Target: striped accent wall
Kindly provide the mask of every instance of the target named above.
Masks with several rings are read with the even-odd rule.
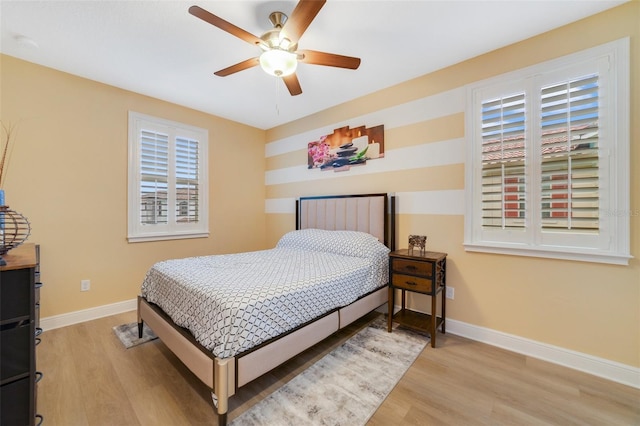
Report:
[[[295,214],[295,199],[302,195],[323,195],[374,192],[394,192],[399,197],[398,210],[400,214],[464,215],[464,121],[465,93],[464,88],[459,88],[388,108],[268,143],[265,148],[266,166],[265,178],[266,192],[265,213],[270,214]],[[345,126],[373,126],[382,124],[385,128],[385,158],[368,161],[366,165],[353,167],[349,171],[339,172],[307,169],[307,144],[323,135],[332,133],[334,129]]]

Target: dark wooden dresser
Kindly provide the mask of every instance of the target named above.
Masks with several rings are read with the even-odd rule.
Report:
[[[427,251],[422,253],[416,249],[412,250],[402,249],[389,253],[389,264],[388,331],[392,332],[392,322],[394,321],[404,326],[429,333],[431,338],[431,346],[436,348],[436,329],[441,328],[442,333],[445,333],[446,307],[446,253],[431,252]],[[406,308],[406,291],[424,294],[431,296],[431,314],[420,313]],[[401,308],[394,316],[395,296],[396,289],[401,290]],[[441,315],[437,316],[437,297],[440,293],[441,297]]]
[[[15,426],[42,424],[42,416],[36,414],[36,392],[37,382],[43,375],[36,371],[36,361],[35,348],[40,330],[38,323],[39,309],[37,305],[39,293],[39,282],[36,290],[36,278],[38,274],[38,247],[33,244],[24,244],[2,256],[7,265],[0,266],[0,424]]]

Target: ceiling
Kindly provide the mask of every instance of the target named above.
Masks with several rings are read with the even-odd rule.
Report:
[[[213,72],[259,54],[259,49],[189,14],[188,7],[197,5],[257,36],[271,28],[267,15],[276,10],[290,14],[296,1],[50,1],[0,1],[0,52],[31,62],[226,118],[262,129],[268,129],[530,37],[621,4],[626,1],[600,0],[422,1],[328,0],[299,41],[299,48],[359,57],[363,60],[358,70],[349,70],[300,63],[297,73],[303,92],[300,96],[290,96],[283,82],[256,67],[225,77],[214,76]]]

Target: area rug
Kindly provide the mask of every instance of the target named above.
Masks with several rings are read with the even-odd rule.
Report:
[[[157,339],[157,337],[151,329],[145,324],[143,327],[143,338],[138,338],[138,324],[134,322],[134,323],[125,324],[113,327],[113,329],[116,335],[122,343],[127,349],[155,339]]]
[[[233,420],[230,424],[234,426],[255,425],[364,425],[368,421],[424,348],[429,340],[428,336],[397,328],[391,333],[387,333],[385,317],[379,317],[374,322],[270,395]]]

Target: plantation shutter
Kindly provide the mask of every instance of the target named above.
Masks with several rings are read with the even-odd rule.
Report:
[[[199,144],[197,140],[179,137],[176,140],[176,219],[178,223],[187,223],[198,222],[199,216]]]
[[[633,126],[630,105],[630,39],[626,37],[605,44],[470,84],[467,89],[465,116],[465,134],[468,139],[465,166],[465,250],[472,251],[626,265],[630,258],[630,228],[633,212],[630,208],[630,130]]]
[[[140,134],[141,149],[140,162],[140,223],[144,225],[159,224],[166,224],[168,220],[168,214],[167,196],[169,173],[169,135],[146,130],[142,130]]]
[[[489,229],[524,228],[525,222],[525,135],[525,93],[519,93],[482,102],[482,226]]]
[[[590,75],[581,78],[541,88],[541,153],[542,159],[541,182],[541,212],[542,228],[548,230],[599,230],[599,195],[598,154],[599,120],[598,75]]]
[[[128,242],[137,242],[208,237],[208,130],[168,120],[129,111],[129,160],[128,183]]]

